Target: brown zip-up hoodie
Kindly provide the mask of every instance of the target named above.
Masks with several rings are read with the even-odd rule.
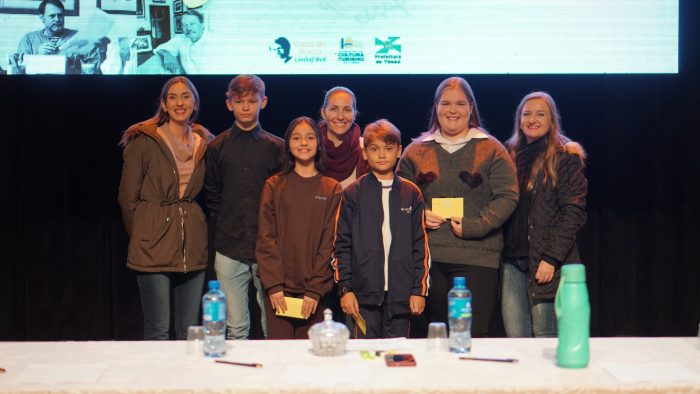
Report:
[[[150,119],[132,126],[124,134],[123,166],[118,198],[126,230],[130,238],[127,260],[127,267],[144,272],[187,272],[205,269],[207,265],[207,227],[204,213],[195,200],[203,186],[205,167],[203,158],[207,143],[214,136],[200,124],[191,124],[192,130],[203,139],[195,154],[195,166],[182,198],[179,197],[179,176],[175,160],[165,141],[158,135],[155,121]]]

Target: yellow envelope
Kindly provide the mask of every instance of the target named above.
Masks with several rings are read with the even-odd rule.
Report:
[[[358,313],[356,316],[352,316],[355,321],[355,323],[362,333],[364,335],[366,335],[366,323],[363,317]]]
[[[463,198],[432,198],[432,211],[436,214],[441,216],[446,219],[448,219],[451,217],[463,217]]]
[[[306,319],[301,314],[303,299],[291,297],[284,296],[287,307],[286,312],[282,313],[276,310],[276,315],[279,316],[294,318],[301,319]]]

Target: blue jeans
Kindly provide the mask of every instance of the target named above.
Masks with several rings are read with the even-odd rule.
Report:
[[[533,300],[530,295],[528,275],[528,258],[518,258],[516,259],[507,259],[503,265],[502,298],[502,313],[505,330],[508,337],[555,337],[557,334],[556,319],[553,300]]]
[[[249,283],[252,281],[256,290],[256,298],[261,311],[261,320],[264,337],[267,337],[267,328],[263,298],[264,290],[257,272],[258,266],[256,262],[244,262],[233,259],[216,252],[215,261],[215,268],[216,274],[227,300],[227,339],[248,339],[250,328],[250,319],[248,293]]]
[[[188,327],[192,325],[198,325],[200,306],[205,277],[205,270],[186,273],[137,273],[137,282],[139,287],[144,319],[144,340],[167,340],[171,338],[169,334],[171,302],[170,296],[172,291],[173,302],[175,338],[179,340],[186,339]]]

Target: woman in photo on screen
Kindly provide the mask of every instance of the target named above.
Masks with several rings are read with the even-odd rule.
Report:
[[[505,226],[504,246],[502,273],[502,312],[506,334],[510,337],[556,337],[557,331],[554,301],[560,277],[560,269],[563,264],[581,262],[575,240],[577,233],[586,221],[587,181],[584,174],[586,154],[582,146],[564,136],[557,107],[552,97],[544,92],[534,92],[525,96],[517,107],[512,136],[506,143],[510,155],[516,164],[520,195],[520,199],[515,211]]]
[[[503,244],[501,227],[514,210],[518,200],[517,182],[514,165],[503,145],[487,132],[482,126],[474,95],[467,81],[459,77],[451,77],[441,82],[435,92],[429,128],[406,148],[397,167],[397,174],[417,184],[424,196],[426,205],[426,224],[432,260],[430,271],[431,282],[427,304],[427,316],[430,322],[447,322],[447,295],[455,277],[465,277],[467,286],[472,291],[472,336],[477,337],[487,336],[489,323],[497,297],[498,270]],[[432,211],[436,198],[456,198],[462,209],[462,216],[444,217]]]
[[[325,153],[317,123],[307,117],[298,117],[291,122],[285,134],[286,163],[281,173],[268,178],[263,188],[259,212],[259,226],[256,250],[260,278],[267,294],[265,298],[269,339],[301,339],[308,338],[307,332],[311,326],[321,320],[323,308],[327,305],[327,298],[333,287],[333,274],[330,264],[335,228],[335,220],[342,190],[338,181],[321,174]],[[301,318],[276,316],[276,312],[286,312],[290,306],[285,297],[301,299]]]
[[[162,88],[156,113],[153,117],[133,125],[124,132],[121,141],[123,148],[123,166],[118,199],[129,240],[127,266],[136,271],[144,319],[144,340],[162,340],[170,338],[170,310],[173,303],[175,339],[186,339],[188,325],[197,325],[207,263],[207,229],[205,217],[196,199],[203,186],[205,169],[203,157],[208,141],[214,137],[206,128],[194,122],[199,112],[200,102],[196,88],[188,78],[179,76],[169,79]]]
[[[349,88],[337,86],[326,92],[320,113],[322,120],[319,125],[326,154],[324,174],[340,182],[342,187],[346,187],[356,179],[368,172],[369,168],[362,155],[361,127],[355,122],[358,113],[355,95]]]

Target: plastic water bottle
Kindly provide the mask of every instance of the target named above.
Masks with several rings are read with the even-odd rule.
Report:
[[[204,355],[211,357],[219,357],[225,355],[226,351],[225,333],[226,331],[226,299],[224,294],[220,289],[220,285],[219,281],[213,280],[208,283],[209,287],[209,291],[202,297],[204,334]]]
[[[449,347],[451,352],[458,353],[465,353],[470,351],[471,347],[471,333],[472,311],[471,301],[472,299],[471,293],[466,286],[466,281],[464,277],[455,277],[453,287],[448,294],[449,341]]]
[[[558,344],[556,354],[557,365],[566,368],[584,368],[588,365],[589,359],[590,311],[589,298],[586,283],[585,267],[581,264],[567,264],[562,267],[560,281],[555,300],[555,312],[557,317],[558,331]]]

